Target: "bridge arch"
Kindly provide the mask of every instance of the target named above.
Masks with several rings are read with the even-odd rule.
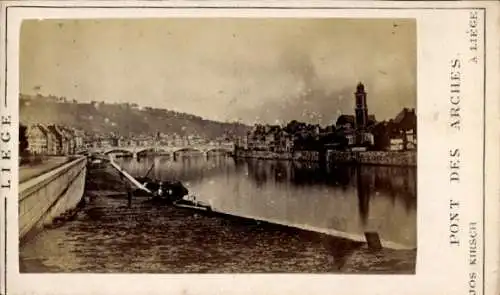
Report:
[[[220,147],[216,147],[216,148],[207,149],[206,152],[207,155],[220,154],[224,154],[226,155],[231,153],[231,150],[227,148]]]
[[[132,154],[131,155],[134,153],[132,151],[125,149],[121,149],[117,148],[119,149],[112,149],[104,152],[105,155],[108,155],[114,153]]]
[[[173,154],[176,155],[183,153],[196,153],[203,154],[203,151],[199,149],[191,147],[184,147],[182,148],[181,148],[173,150]]]
[[[167,153],[167,150],[166,150],[162,148],[150,147],[148,148],[144,148],[136,151],[136,153],[137,155],[147,153]]]

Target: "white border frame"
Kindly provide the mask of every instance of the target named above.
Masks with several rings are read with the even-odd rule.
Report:
[[[11,113],[13,123],[17,125],[18,103],[18,43],[20,19],[26,18],[61,18],[116,17],[211,17],[234,16],[236,12],[239,17],[287,17],[291,16],[328,17],[413,17],[417,19],[418,73],[417,109],[419,130],[418,165],[418,251],[416,275],[251,275],[136,275],[114,274],[103,275],[91,274],[18,274],[17,223],[17,173],[11,173],[12,189],[1,189],[6,202],[2,204],[6,218],[1,229],[7,231],[7,252],[2,251],[2,261],[7,261],[7,271],[1,282],[7,284],[9,294],[32,292],[46,294],[108,293],[112,290],[124,293],[233,293],[251,293],[255,291],[275,294],[313,292],[323,293],[339,291],[351,294],[468,294],[468,269],[461,261],[466,259],[467,249],[462,246],[456,250],[447,246],[448,203],[435,200],[450,194],[460,197],[464,205],[461,210],[465,227],[467,220],[479,221],[488,231],[482,230],[482,244],[487,246],[485,254],[489,261],[478,271],[488,275],[484,289],[477,294],[492,294],[497,291],[496,276],[498,262],[498,236],[488,234],[498,226],[498,155],[498,87],[493,81],[498,81],[499,67],[499,41],[491,36],[498,36],[498,5],[493,2],[352,2],[309,2],[307,10],[301,1],[247,2],[178,2],[149,1],[145,2],[77,1],[29,1],[3,3],[10,8],[1,10],[7,25],[7,44],[2,40],[8,58],[6,65],[2,62],[2,69],[8,68],[7,77],[1,84],[0,93],[7,92],[8,105],[2,105],[2,115]],[[467,54],[464,32],[467,27],[467,14],[472,8],[484,12],[482,25],[487,31],[482,48],[486,53],[482,62],[487,68],[469,65],[464,71],[469,78],[462,83],[466,99],[463,103],[463,130],[457,135],[451,134],[446,124],[448,105],[446,98],[448,88],[446,72],[449,60],[458,54]],[[451,147],[461,147],[465,163],[462,171],[465,180],[457,189],[447,182],[446,153]],[[2,160],[2,166],[17,170],[17,144],[14,140],[3,144],[2,150],[11,150],[11,161]],[[17,128],[11,128],[12,137],[17,139]],[[55,7],[51,8],[28,8],[27,5]],[[470,197],[479,195],[488,196],[484,200]],[[89,7],[77,9],[77,5]],[[97,6],[109,6],[103,9]]]

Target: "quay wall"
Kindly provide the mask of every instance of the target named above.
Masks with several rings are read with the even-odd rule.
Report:
[[[378,165],[399,166],[416,166],[417,161],[416,152],[412,151],[358,151],[354,152],[346,151],[339,151],[329,150],[323,155],[316,151],[305,151],[285,152],[281,153],[268,151],[258,151],[238,150],[234,153],[236,157],[249,158],[268,159],[285,160],[302,161],[317,162],[321,161],[323,156],[326,162],[331,163],[360,164]]]
[[[337,163],[355,163],[375,165],[402,166],[416,166],[417,161],[416,152],[412,151],[395,151],[391,152],[387,151],[367,151],[353,152],[335,151],[327,151],[326,157],[328,162]]]
[[[19,237],[21,241],[26,237],[28,233],[34,233],[41,229],[47,224],[51,224],[53,220],[77,206],[83,196],[85,184],[87,159],[84,156],[79,158],[50,171],[19,184]]]

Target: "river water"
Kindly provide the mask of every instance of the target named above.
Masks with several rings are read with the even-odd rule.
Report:
[[[143,176],[151,169],[148,176],[159,180],[177,179],[183,182],[197,199],[210,203],[215,210],[321,232],[364,242],[364,232],[377,232],[381,238],[383,246],[396,249],[409,249],[416,248],[416,169],[403,167],[361,166],[357,167],[327,165],[322,167],[317,163],[313,163],[251,159],[234,159],[230,157],[216,157],[190,156],[178,158],[174,161],[164,157],[119,160],[120,165],[135,176]]]
[[[129,205],[126,194],[126,185],[109,165],[101,168],[89,167],[85,195],[85,204],[72,219],[59,226],[48,228],[20,246],[20,272],[29,272],[212,273],[284,272],[329,273],[415,273],[417,236],[416,227],[416,168],[364,166],[322,166],[316,163],[231,158],[223,156],[213,157],[191,155],[172,158],[167,157],[131,158],[120,158],[116,161],[134,176],[144,176],[164,180],[178,179],[187,186],[191,194],[208,203],[217,211],[259,219],[288,226],[284,227],[261,224],[248,224],[215,216],[204,216],[191,211],[152,204],[143,198],[135,197]],[[364,232],[377,232],[385,249],[375,252],[365,246]],[[292,228],[301,228],[309,231],[297,231]]]

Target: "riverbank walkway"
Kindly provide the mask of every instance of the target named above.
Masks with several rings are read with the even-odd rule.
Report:
[[[38,176],[44,174],[44,173],[57,168],[72,160],[70,156],[55,156],[51,157],[48,157],[41,162],[33,165],[27,164],[19,167],[19,183],[21,183]]]

